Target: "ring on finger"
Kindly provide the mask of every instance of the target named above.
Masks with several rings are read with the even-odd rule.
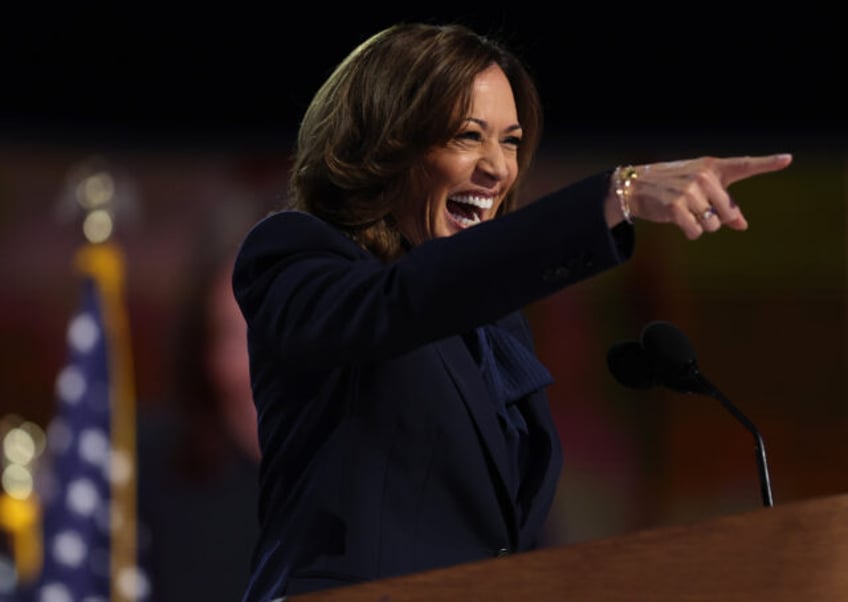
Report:
[[[717,215],[717,212],[715,208],[711,206],[700,214],[701,221],[705,222],[709,221],[712,217]]]

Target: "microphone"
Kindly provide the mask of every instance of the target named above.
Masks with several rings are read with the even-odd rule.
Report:
[[[654,321],[645,326],[641,334],[640,341],[622,341],[611,346],[607,355],[608,368],[619,383],[628,388],[645,389],[655,386],[664,386],[677,392],[702,394],[716,399],[753,435],[755,442],[762,500],[766,507],[774,506],[764,443],[756,426],[717,388],[702,374],[698,366],[695,352],[688,338],[671,323],[664,321]]]
[[[628,340],[615,343],[609,350],[607,356],[608,367],[610,371],[621,384],[628,388],[641,389],[647,389],[661,384],[652,359],[639,341]]]

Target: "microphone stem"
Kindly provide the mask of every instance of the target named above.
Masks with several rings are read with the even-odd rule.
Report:
[[[755,433],[758,467],[760,477],[762,501],[764,506],[769,507],[773,507],[773,500],[769,474],[763,440],[759,433]]]
[[[762,499],[764,507],[773,507],[773,498],[764,442],[758,430],[750,420],[714,386],[710,383],[700,374],[701,381],[707,384],[710,391],[710,395],[719,400],[726,409],[753,435],[755,442],[757,457],[757,461],[761,492]]]

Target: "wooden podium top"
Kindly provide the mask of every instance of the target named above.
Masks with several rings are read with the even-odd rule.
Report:
[[[459,600],[465,602],[484,602],[526,600],[536,602],[571,600],[582,601],[696,601],[749,602],[758,600],[804,602],[820,600],[830,602],[848,601],[848,494],[783,504],[739,514],[724,516],[688,526],[658,528],[605,539],[540,550],[291,597],[292,602],[420,602],[438,600]]]

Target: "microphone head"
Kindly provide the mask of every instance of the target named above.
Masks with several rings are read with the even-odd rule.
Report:
[[[654,321],[645,326],[641,335],[641,344],[648,356],[653,358],[659,381],[666,386],[672,389],[683,392],[692,392],[701,388],[698,379],[699,375],[695,351],[689,340],[677,327],[667,321]]]
[[[641,344],[637,341],[622,341],[612,345],[607,354],[607,364],[609,370],[619,383],[626,387],[638,389],[646,389],[659,384],[653,362]]]

